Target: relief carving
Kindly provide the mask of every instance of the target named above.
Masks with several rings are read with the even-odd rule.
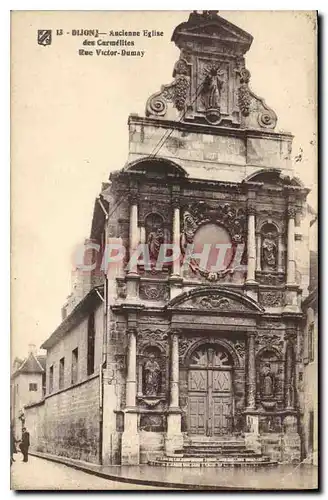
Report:
[[[256,340],[256,342],[258,349],[259,349],[266,346],[273,346],[279,349],[280,352],[283,347],[284,343],[284,339],[280,336],[275,334],[268,334],[270,333],[264,334],[258,333]]]
[[[161,91],[154,94],[148,99],[146,106],[146,116],[164,116],[167,111],[167,103],[171,101],[176,109],[181,112],[185,107],[188,98],[188,94],[190,91],[190,66],[184,59],[180,58],[176,63],[174,68],[173,75],[175,79],[172,83],[162,86]]]
[[[228,311],[250,311],[245,305],[240,302],[236,300],[229,299],[219,294],[214,294],[204,297],[199,297],[195,296],[186,301],[179,306],[183,309],[185,308],[189,309],[192,308],[196,310],[199,309],[215,310]]]
[[[256,279],[258,283],[266,285],[270,285],[274,286],[283,284],[285,280],[285,276],[281,274],[263,273],[256,273]]]
[[[259,295],[259,300],[262,305],[269,307],[276,307],[283,306],[284,304],[284,292],[282,291],[261,291]]]
[[[245,356],[245,342],[240,341],[236,341],[234,344],[234,347],[237,352],[241,358],[244,358]]]
[[[164,352],[166,352],[166,350],[168,339],[168,335],[167,330],[162,330],[158,329],[154,330],[148,329],[138,330],[138,349],[140,353],[141,349],[148,344],[151,345],[153,342],[161,346]]]
[[[150,284],[146,283],[142,283],[141,282],[139,291],[140,297],[141,299],[146,300],[164,300],[164,301],[168,300],[169,296],[169,291],[167,285],[162,283]]]
[[[192,243],[196,231],[200,225],[207,222],[218,223],[227,229],[231,236],[233,243],[239,243],[244,242],[246,222],[246,214],[244,209],[240,208],[236,208],[227,203],[223,205],[212,207],[208,204],[204,202],[196,202],[191,204],[184,210],[182,218],[182,229],[183,235],[182,246],[184,247],[186,243]]]
[[[240,110],[242,115],[246,117],[250,114],[250,108],[251,100],[250,91],[248,85],[250,78],[250,72],[244,67],[237,71],[240,76],[240,86],[238,90],[238,102]]]
[[[186,206],[182,213],[182,221],[181,250],[184,255],[187,250],[187,246],[194,243],[195,234],[197,230],[209,223],[215,224],[222,227],[227,231],[232,243],[230,252],[232,257],[236,251],[237,244],[244,244],[246,220],[246,214],[244,209],[240,208],[236,208],[227,203],[222,205],[212,206],[204,202],[195,202]],[[189,267],[194,273],[198,273],[209,281],[214,282],[221,279],[225,279],[227,275],[234,273],[234,270],[228,266],[224,269],[214,272],[207,269],[201,269],[198,263],[195,259],[189,259]]]

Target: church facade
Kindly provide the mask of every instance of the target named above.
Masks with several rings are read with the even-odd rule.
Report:
[[[309,293],[309,217],[306,200],[309,191],[294,174],[291,157],[293,135],[277,130],[277,114],[250,88],[251,74],[245,63],[245,55],[252,45],[252,36],[211,11],[195,12],[174,30],[172,40],[180,50],[180,56],[173,69],[173,81],[163,86],[147,100],[145,116],[129,115],[129,159],[124,168],[111,174],[95,205],[90,238],[104,250],[106,242],[124,247],[124,260],[117,259],[98,280],[98,295],[92,292],[100,312],[97,322],[102,334],[96,334],[99,363],[92,380],[100,389],[99,418],[95,417],[101,450],[94,453],[102,463],[126,465],[169,460],[194,443],[200,448],[224,442],[235,443],[277,462],[300,462],[302,436],[300,419],[303,385],[302,301]],[[58,332],[43,344],[56,351]],[[146,251],[148,259],[132,260],[140,246]],[[64,321],[72,329],[74,309]],[[96,411],[98,394],[95,388],[93,410]],[[60,396],[73,394],[65,389]]]
[[[112,449],[104,452],[111,456],[120,456],[121,464],[133,464],[182,449],[187,436],[198,436],[214,440],[228,435],[242,436],[251,448],[264,450],[273,460],[294,461],[300,460],[299,405],[298,395],[302,378],[302,350],[300,330],[302,296],[307,293],[308,279],[307,239],[308,225],[306,198],[308,191],[293,174],[291,159],[292,134],[276,132],[277,115],[250,88],[250,72],[245,66],[244,56],[251,46],[253,37],[213,13],[193,14],[174,30],[172,40],[181,51],[173,70],[173,83],[164,86],[147,100],[145,117],[129,116],[130,151],[128,165],[122,170],[110,175],[111,184],[102,194],[109,202],[109,237],[121,237],[129,257],[140,243],[148,245],[150,260],[156,262],[162,243],[172,243],[179,247],[183,258],[188,244],[199,250],[204,243],[212,245],[217,242],[228,248],[222,270],[215,272],[201,265],[200,259],[191,259],[187,264],[177,257],[158,270],[155,263],[150,266],[137,265],[109,280],[107,370],[120,380],[121,391],[114,398],[112,389],[105,387],[114,406],[105,411],[112,412],[111,439],[104,438],[104,447],[111,441]]]

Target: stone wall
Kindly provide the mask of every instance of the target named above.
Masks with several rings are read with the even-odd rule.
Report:
[[[45,437],[44,421],[45,413],[45,401],[44,401],[27,406],[24,411],[25,415],[25,424],[30,434],[30,449],[34,451],[42,451],[46,448]]]
[[[28,407],[25,411],[27,428],[30,432],[32,450],[39,451],[95,463],[99,462],[100,419],[99,396],[99,376],[97,375],[85,382],[74,386],[69,389],[47,397],[43,403]]]
[[[191,178],[222,180],[230,182],[239,182],[248,176],[265,167],[270,168],[281,168],[285,173],[290,175],[292,166],[290,157],[291,147],[291,136],[287,134],[272,133],[263,131],[254,135],[251,131],[234,131],[234,134],[228,133],[223,129],[205,127],[202,132],[199,127],[186,126],[174,123],[174,130],[162,146],[156,156],[160,158],[166,158],[174,161],[185,168]],[[155,119],[145,119],[130,115],[129,124],[130,143],[129,148],[129,161],[134,161],[152,153],[170,126]]]
[[[50,382],[49,371],[50,367],[53,366],[53,393],[60,390],[59,383],[59,365],[60,359],[65,358],[64,377],[64,381],[63,390],[71,385],[71,374],[72,352],[75,348],[78,348],[78,377],[77,382],[82,382],[88,377],[87,370],[88,326],[88,316],[87,316],[71,329],[63,338],[52,347],[48,349],[46,366],[47,374],[47,381],[46,394],[49,395],[49,380]],[[99,367],[102,360],[103,324],[103,307],[101,303],[94,312],[95,316],[95,336],[94,373],[99,373]]]

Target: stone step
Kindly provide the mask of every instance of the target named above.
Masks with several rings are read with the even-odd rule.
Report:
[[[203,446],[196,447],[194,446],[185,446],[179,451],[191,451],[200,452],[200,453],[204,451],[224,451],[222,450],[241,452],[246,450],[248,448],[244,445],[242,446],[207,446],[209,447]]]
[[[232,448],[223,448],[215,447],[217,448],[212,447],[214,448],[207,448],[209,449],[203,448],[199,449],[195,448],[183,448],[183,450],[178,450],[179,454],[183,453],[184,454],[198,455],[209,454],[228,454],[230,453],[235,454],[246,453],[250,451],[245,447],[236,449]]]
[[[179,455],[191,457],[209,457],[214,456],[223,457],[228,456],[241,457],[254,456],[258,455],[255,451],[251,450],[245,450],[241,452],[227,451],[207,451],[200,453],[198,453],[186,451]]]
[[[199,463],[224,462],[265,462],[269,461],[269,457],[266,457],[260,454],[252,456],[240,457],[196,457],[180,456],[182,457],[170,456],[160,457],[155,460],[163,462],[172,462],[179,463],[190,462]]]
[[[279,463],[268,459],[266,460],[258,460],[253,462],[236,460],[232,461],[225,461],[221,460],[200,462],[194,461],[174,462],[162,460],[154,460],[149,462],[148,461],[149,465],[165,467],[188,468],[209,468],[232,467],[262,467],[275,466]]]
[[[202,445],[232,445],[237,445],[244,444],[244,439],[219,439],[221,438],[213,439],[214,438],[206,440],[185,439],[184,442],[185,445],[197,445],[195,446]]]

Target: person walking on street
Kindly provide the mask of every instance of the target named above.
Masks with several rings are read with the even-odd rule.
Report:
[[[13,462],[15,462],[13,455],[14,454],[17,452],[16,447],[16,440],[14,434],[13,427],[11,424],[10,429],[10,464],[11,466]]]
[[[26,428],[27,427],[23,427],[22,432],[22,439],[20,445],[20,449],[23,455],[23,462],[28,462],[28,451],[30,444],[30,437],[29,433]]]

